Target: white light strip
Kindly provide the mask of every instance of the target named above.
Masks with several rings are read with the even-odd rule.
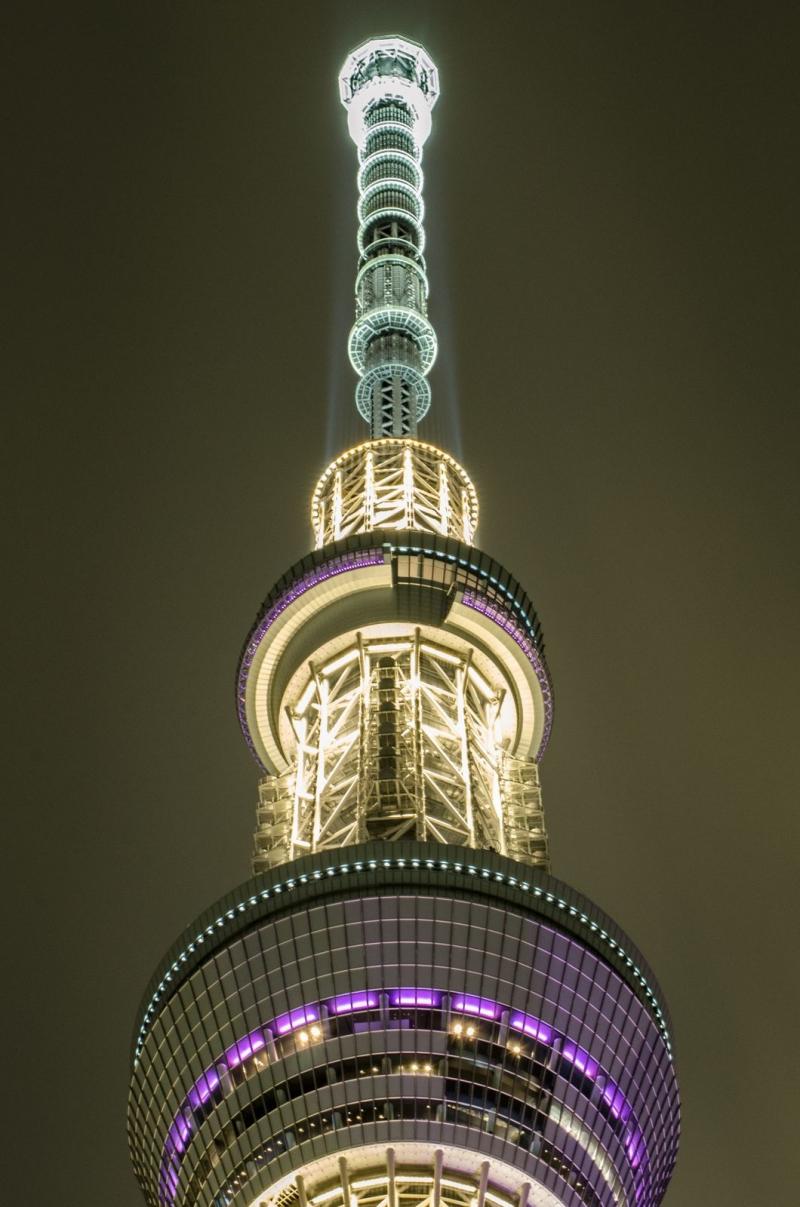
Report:
[[[492,689],[487,680],[476,670],[474,666],[470,665],[468,673],[469,677],[474,683],[486,700],[492,699],[495,694]]]
[[[462,664],[464,660],[462,657],[455,655],[436,647],[426,644],[421,644],[420,648],[422,652],[426,653],[441,660],[454,665],[458,665]]]
[[[389,1180],[387,1175],[379,1175],[370,1177],[352,1180],[350,1184],[352,1190],[362,1190],[387,1185]],[[409,1183],[427,1185],[433,1184],[434,1178],[430,1175],[418,1173],[406,1173],[399,1171],[393,1176],[396,1183]],[[473,1193],[477,1190],[475,1184],[462,1182],[452,1178],[442,1177],[439,1183],[443,1187],[467,1193]],[[487,1190],[485,1198],[499,1207],[510,1207],[514,1200],[509,1196],[503,1196]],[[341,1188],[335,1188],[309,1200],[312,1204],[316,1204],[342,1193]]]
[[[315,682],[312,678],[307,685],[295,708],[296,713],[300,716],[304,714],[314,693],[315,687]]]
[[[327,676],[358,658],[359,650],[355,647],[323,667],[321,673]]]

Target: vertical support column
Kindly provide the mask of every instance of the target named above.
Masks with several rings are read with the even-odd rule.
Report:
[[[386,1152],[388,1179],[388,1207],[397,1207],[396,1169],[395,1152],[394,1148],[388,1148]]]
[[[476,1207],[485,1207],[486,1199],[486,1193],[488,1185],[489,1165],[489,1161],[485,1161],[481,1164],[480,1171],[480,1177],[476,1201]]]
[[[291,836],[290,857],[294,858],[300,836],[305,803],[308,795],[307,774],[307,722],[306,717],[296,719],[295,724],[297,739],[297,761],[293,799],[292,825]]]
[[[464,789],[465,823],[468,836],[468,845],[475,846],[476,842],[472,784],[472,774],[470,762],[469,741],[467,724],[466,703],[467,678],[469,663],[469,657],[456,671],[457,721],[461,752],[461,773]]]
[[[466,490],[462,489],[461,498],[463,521],[463,539],[466,544],[471,545],[474,538],[474,531],[471,519],[470,503],[469,496]]]
[[[326,507],[326,502],[323,497],[320,502],[318,517],[314,532],[316,548],[321,548],[324,543],[325,539]]]
[[[362,632],[357,633],[360,684],[360,696],[358,704],[359,748],[359,759],[357,797],[357,839],[359,842],[368,840],[367,808],[369,785],[368,758],[368,737],[370,690],[370,673],[369,658],[365,653]]]
[[[441,1185],[443,1166],[443,1150],[437,1149],[434,1155],[434,1172],[432,1196],[432,1207],[441,1207]]]
[[[415,527],[414,518],[414,507],[415,491],[413,458],[411,448],[406,446],[403,456],[403,489],[405,516],[405,527],[411,529]]]
[[[327,679],[319,676],[314,670],[314,676],[316,681],[319,704],[319,727],[315,785],[314,808],[314,816],[312,836],[312,850],[318,849],[322,828],[323,795],[326,781],[326,750],[328,739],[329,717],[329,685]]]
[[[352,1207],[351,1193],[350,1189],[348,1165],[345,1157],[341,1156],[338,1160],[338,1164],[342,1196],[344,1207]]]
[[[499,706],[499,702],[496,697],[486,702],[485,713],[487,752],[490,761],[489,774],[491,786],[491,796],[492,806],[495,814],[499,839],[499,853],[505,855],[507,852],[501,784],[499,767],[500,753],[498,749],[496,735],[496,728]]]
[[[335,540],[340,538],[342,531],[342,483],[341,470],[337,470],[335,476],[333,502],[333,535]]]
[[[414,789],[416,812],[416,837],[419,842],[428,840],[427,807],[423,771],[422,734],[422,666],[420,646],[420,631],[417,627],[411,655],[409,690],[411,694],[410,702],[413,720],[413,761]]]
[[[367,530],[372,530],[375,526],[375,490],[374,467],[374,456],[371,450],[366,453],[365,464],[365,518]]]
[[[448,475],[447,465],[444,460],[440,460],[438,472],[439,476],[439,497],[440,529],[443,535],[447,535],[449,530],[450,514],[450,509]]]

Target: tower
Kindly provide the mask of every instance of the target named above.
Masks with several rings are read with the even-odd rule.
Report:
[[[213,905],[180,936],[156,970],[136,1020],[128,1132],[135,1170],[148,1204],[175,1207],[649,1207],[662,1199],[676,1158],[679,1112],[669,1019],[657,982],[628,936],[588,899],[551,876],[537,769],[551,729],[553,700],[540,626],[528,596],[509,572],[476,547],[478,497],[466,472],[452,456],[416,437],[431,400],[427,376],[437,350],[427,311],[421,160],[439,90],[436,68],[424,49],[399,37],[371,39],[347,58],[339,80],[358,157],[359,261],[349,355],[358,376],[356,403],[370,436],[337,458],[321,475],[310,504],[315,548],[281,577],[264,602],[243,649],[237,676],[237,705],[244,735],[261,770],[252,878]]]

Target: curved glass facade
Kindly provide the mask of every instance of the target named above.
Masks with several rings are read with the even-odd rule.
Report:
[[[422,843],[399,856],[393,843],[361,849],[362,875],[331,874],[318,857],[280,870],[305,879],[312,890],[302,901],[273,877],[265,899],[258,880],[245,885],[211,953],[184,964],[184,975],[172,975],[150,1016],[137,1061],[131,1103],[131,1136],[137,1167],[152,1203],[243,1203],[335,1146],[358,1168],[358,1152],[393,1142],[480,1154],[565,1198],[568,1188],[580,1203],[657,1203],[671,1171],[677,1133],[677,1095],[664,1018],[642,991],[640,958],[619,944],[618,968],[597,951],[614,925],[580,898],[581,909],[559,894],[562,886],[541,874],[526,889],[498,881],[500,866],[511,880],[518,865],[486,856],[459,873],[447,865],[439,883],[421,857],[430,848]],[[539,910],[548,893],[575,933]],[[255,889],[257,920],[237,907]],[[393,868],[383,867],[386,852],[393,851]]]

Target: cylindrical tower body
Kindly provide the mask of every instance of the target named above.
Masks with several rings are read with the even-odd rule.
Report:
[[[130,1151],[146,1200],[157,1207],[657,1207],[676,1160],[679,1115],[669,1018],[655,979],[629,938],[592,903],[551,876],[537,767],[551,731],[553,699],[540,625],[530,599],[509,572],[475,546],[478,496],[466,472],[449,454],[415,438],[430,399],[426,378],[436,341],[426,314],[420,159],[438,89],[436,69],[423,49],[397,37],[370,40],[348,58],[339,83],[359,152],[359,265],[350,356],[360,377],[355,396],[372,438],[340,455],[320,477],[310,507],[315,549],[287,571],[269,593],[244,644],[237,677],[237,705],[244,736],[261,770],[252,878],[197,918],[158,966],[137,1019],[129,1110]]]

